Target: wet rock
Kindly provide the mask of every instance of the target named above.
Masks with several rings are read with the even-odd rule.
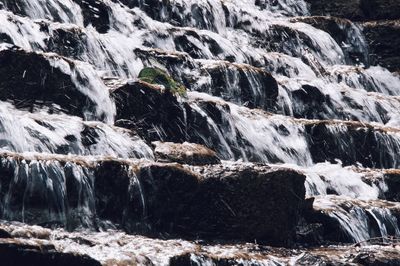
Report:
[[[370,50],[371,64],[376,65],[380,65],[387,68],[392,71],[400,71],[400,53],[398,49],[400,45],[400,20],[393,21],[388,21],[368,22],[363,24],[364,29],[364,33],[368,42]]]
[[[272,110],[276,104],[278,93],[278,84],[271,74],[259,68],[252,67],[248,65],[242,65],[222,61],[218,63],[203,64],[202,69],[210,77],[211,81],[205,88],[201,89],[203,91],[218,97],[221,97],[227,101],[229,101],[252,108],[261,108],[267,110]]]
[[[229,61],[235,61],[236,57],[234,53],[226,51],[221,47],[216,38],[212,36],[190,29],[172,28],[169,32],[173,38],[176,50],[180,52],[184,52],[190,55],[194,59],[216,58]]]
[[[46,38],[47,50],[49,52],[53,52],[63,56],[69,57],[75,59],[80,59],[83,54],[84,54],[85,50],[85,45],[87,37],[85,33],[81,29],[77,27],[67,28],[60,27],[58,28],[52,29],[50,36],[47,40]]]
[[[175,26],[184,27],[186,26],[217,31],[217,18],[214,11],[218,8],[207,1],[199,2],[185,2],[169,1],[147,0],[121,0],[119,1],[131,8],[137,7],[144,11],[151,18],[158,21],[170,23]]]
[[[357,39],[361,32],[361,30],[350,21],[346,19],[338,18],[334,17],[318,16],[312,17],[303,17],[292,19],[293,22],[303,22],[311,25],[316,28],[320,29],[330,34],[330,35],[341,47],[346,56],[346,60],[348,64],[358,64],[362,63],[366,66],[369,66],[369,60],[368,55],[366,51],[367,47],[363,39]]]
[[[195,198],[196,204],[191,207],[192,217],[190,228],[196,228],[198,232],[203,232],[205,236],[248,240],[253,239],[275,245],[289,245],[293,243],[295,235],[295,228],[302,210],[304,202],[304,176],[291,170],[273,170],[262,166],[248,165],[250,166],[232,167],[211,166],[202,170],[203,178],[200,182],[199,190]]]
[[[352,262],[368,266],[378,266],[391,265],[395,266],[400,264],[400,259],[397,257],[398,253],[396,252],[386,252],[385,256],[387,257],[380,256],[377,254],[371,254],[371,252],[365,251],[356,255]]]
[[[10,155],[2,159],[2,177],[1,188],[2,202],[8,197],[8,202],[2,209],[1,218],[13,216],[12,220],[21,220],[23,216],[26,222],[35,224],[63,226],[71,230],[78,227],[97,229],[115,227],[134,233],[143,233],[153,235],[165,234],[180,236],[230,239],[257,240],[276,245],[290,245],[294,243],[296,226],[304,206],[304,176],[296,171],[281,169],[273,169],[267,166],[237,163],[230,165],[186,166],[175,164],[128,162],[116,160],[103,160],[95,162],[73,161],[67,157],[37,157],[31,165],[31,182],[23,178],[23,171],[19,176],[15,176],[15,165],[21,165],[34,158],[14,157]],[[51,181],[53,185],[53,191],[45,187],[45,183]],[[25,202],[16,196],[22,193],[29,202]]]
[[[57,9],[53,6],[54,2],[45,2],[41,4],[47,12],[41,13],[46,17],[41,17],[51,20],[55,22],[65,22],[66,16],[70,18],[76,15],[73,12],[69,5],[59,5]],[[1,6],[3,3],[4,9],[8,10],[16,14],[23,16],[38,18],[38,13],[34,14],[30,14],[30,9],[32,5],[25,1],[4,0],[0,0],[0,9],[2,9]]]
[[[377,168],[397,168],[399,163],[396,155],[393,157],[393,152],[397,153],[397,138],[395,135],[396,129],[384,128],[377,128],[372,125],[356,122],[330,123],[328,120],[315,123],[306,123],[305,128],[312,158],[314,162],[320,162],[329,161],[334,163],[335,159],[340,159],[344,165],[350,165],[358,163],[366,167]],[[393,130],[394,136],[390,131]],[[350,149],[347,147],[355,147]]]
[[[41,266],[49,266],[56,265],[65,266],[69,265],[86,266],[100,266],[101,263],[85,255],[79,255],[71,253],[63,253],[56,250],[54,246],[48,244],[34,243],[28,240],[16,239],[9,238],[7,239],[0,239],[0,259],[3,265],[12,266],[24,265]]]
[[[221,163],[216,153],[212,150],[204,146],[197,144],[185,142],[184,143],[158,142],[152,142],[153,146],[155,146],[155,154],[157,161],[176,162],[182,164],[197,165],[216,164]]]
[[[111,12],[110,8],[105,2],[98,0],[73,0],[79,4],[82,9],[82,13],[84,18],[84,26],[92,25],[99,33],[106,33],[110,28],[110,17],[109,13]]]
[[[12,102],[18,108],[31,111],[40,106],[49,108],[50,113],[62,111],[77,116],[84,117],[89,112],[94,112],[96,105],[92,100],[79,89],[67,69],[74,69],[75,66],[73,62],[56,56],[23,51],[16,48],[0,51],[0,100]]]
[[[328,15],[347,18],[353,20],[374,20],[395,19],[400,18],[400,3],[395,0],[338,0],[334,1],[324,0],[307,0],[311,6],[311,13],[314,15]]]
[[[317,223],[322,225],[323,231],[321,237],[324,241],[340,243],[357,243],[357,245],[386,243],[392,238],[396,238],[399,226],[396,218],[399,217],[400,205],[397,203],[381,200],[365,200],[346,198],[342,196],[337,196],[330,195],[326,196],[317,196],[313,204],[314,212],[308,212],[305,216],[309,223]]]
[[[169,90],[163,90],[161,87],[138,81],[120,87],[112,92],[112,97],[115,99],[117,108],[116,123],[118,125],[134,129],[143,137],[148,140],[153,141],[159,140],[164,141],[181,142],[185,141],[186,131],[184,109],[175,96]]]
[[[25,10],[24,12],[25,3],[21,2],[17,2],[12,0],[0,0],[0,9],[4,9],[9,10],[14,13],[17,14],[22,15],[26,15]]]
[[[194,61],[187,53],[175,52],[171,52],[165,51],[158,49],[144,49],[138,48],[133,51],[141,59],[145,66],[150,67],[155,67],[160,65],[167,69],[174,79],[180,82],[188,88],[191,88],[196,79],[191,72],[196,68],[198,68],[198,66]]]
[[[109,192],[99,194],[99,200],[103,201],[108,197],[109,211],[107,217],[113,217],[111,221],[116,222],[115,218],[121,214],[123,226],[129,231],[153,234],[157,232],[194,237],[253,240],[264,241],[269,244],[280,245],[288,245],[293,244],[295,233],[295,228],[302,211],[304,194],[304,176],[289,170],[275,170],[260,166],[234,166],[225,168],[219,165],[195,168],[183,168],[178,165],[168,164],[157,164],[141,165],[135,175],[138,180],[129,185],[128,176],[119,170],[121,166],[109,167],[108,163],[97,171],[104,176],[103,180],[117,185],[118,189],[114,185],[99,183],[99,188],[102,192],[106,187]],[[112,181],[107,181],[109,176],[116,174],[123,183]],[[115,212],[115,204],[124,207]]]
[[[296,104],[293,109],[294,116],[298,118],[317,119],[324,119],[323,114],[327,112],[326,109],[332,108],[332,104],[331,100],[329,96],[322,93],[320,89],[314,86],[308,85],[302,85],[301,89],[292,91],[291,93],[293,99]]]
[[[400,202],[400,172],[394,169],[392,170],[387,170],[384,174],[384,180],[387,185],[387,189],[384,194],[385,199],[392,201],[399,202]]]

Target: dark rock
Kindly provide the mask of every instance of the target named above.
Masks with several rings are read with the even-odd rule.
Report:
[[[385,257],[381,256],[377,254],[371,254],[370,252],[366,252],[364,251],[356,255],[352,262],[355,263],[362,265],[369,266],[393,266],[400,265],[400,258],[398,258],[398,254],[395,252],[386,252]]]
[[[84,20],[84,26],[92,25],[99,33],[106,33],[110,28],[110,17],[109,13],[111,12],[110,8],[107,4],[102,1],[98,0],[73,0],[78,3],[82,9]]]
[[[400,172],[399,172],[395,170],[387,170],[384,175],[384,179],[388,189],[384,193],[384,198],[390,201],[400,202]]]
[[[198,165],[216,164],[221,163],[216,153],[212,150],[204,146],[197,144],[185,142],[183,143],[159,142],[152,142],[153,146],[155,146],[155,156],[158,161],[172,162],[176,162],[181,164]]]
[[[295,90],[291,92],[294,104],[293,108],[294,116],[298,118],[317,119],[324,119],[323,114],[327,113],[326,109],[327,110],[332,107],[332,103],[329,96],[322,93],[320,89],[316,87],[309,85],[303,85],[300,90]]]
[[[392,202],[380,200],[365,200],[344,198],[339,196],[327,195],[329,196],[320,196],[316,197],[313,211],[306,212],[304,216],[309,224],[319,224],[323,226],[319,238],[323,239],[323,243],[343,243],[372,244],[378,244],[383,242],[383,238],[389,238],[396,235],[397,226],[398,228],[397,220],[394,224],[391,218],[386,219],[381,217],[383,209],[389,212],[395,219],[399,217],[400,213],[399,205]],[[362,219],[363,227],[363,235],[357,234],[357,229],[354,228],[357,219]],[[349,226],[345,225],[346,218],[354,222]],[[387,229],[386,235],[382,235],[382,231],[380,230],[383,226]],[[325,202],[329,202],[328,206]],[[360,241],[363,243],[358,243]]]
[[[56,53],[60,55],[76,59],[80,59],[80,57],[84,54],[85,50],[85,44],[87,36],[84,33],[80,28],[71,28],[69,29],[60,27],[52,30],[52,33],[46,41],[47,47],[47,51]]]
[[[400,71],[400,52],[398,48],[400,45],[400,19],[395,21],[390,21],[368,22],[363,24],[364,29],[364,33],[368,42],[370,49],[370,56],[371,64],[376,65],[380,65],[392,71]]]
[[[315,16],[313,17],[300,17],[291,20],[294,22],[303,22],[311,25],[316,28],[320,29],[330,34],[331,37],[341,46],[346,58],[347,64],[358,64],[362,63],[366,66],[369,66],[369,60],[367,52],[367,48],[364,44],[361,39],[357,39],[359,34],[361,33],[361,30],[356,27],[350,20],[334,17]]]
[[[56,56],[23,51],[16,48],[14,49],[4,50],[0,51],[0,99],[4,101],[10,101],[18,108],[32,110],[39,106],[45,106],[50,108],[49,112],[60,112],[59,107],[52,105],[55,104],[61,107],[61,111],[70,114],[83,117],[89,112],[93,114],[96,107],[96,103],[78,89],[69,73],[64,73],[62,69],[52,64],[52,61],[57,62],[58,60],[72,69],[76,68],[73,62]]]
[[[172,25],[182,27],[193,27],[215,31],[217,31],[216,21],[220,18],[215,17],[214,6],[206,1],[199,3],[181,2],[150,0],[120,0],[120,2],[131,8],[137,7],[144,11],[149,16],[153,19],[158,21],[171,23]],[[186,11],[190,9],[190,13]]]
[[[54,247],[37,244],[32,244],[31,242],[15,239],[0,239],[0,258],[2,265],[13,266],[29,265],[34,266],[55,266],[53,265],[66,266],[72,265],[81,266],[101,266],[101,263],[85,255],[79,255],[71,253],[65,253],[57,252]]]
[[[237,165],[225,168],[218,165],[193,169],[197,174],[174,165],[160,165],[155,164],[142,167],[137,175],[140,182],[146,206],[145,221],[153,231],[170,233],[195,237],[253,240],[263,241],[269,244],[280,245],[292,245],[295,238],[295,228],[302,211],[304,200],[304,176],[291,170],[276,170],[263,166],[245,166]]]
[[[255,240],[277,245],[290,245],[294,243],[297,223],[304,209],[305,176],[292,170],[275,169],[262,165],[252,165],[236,163],[231,165],[187,166],[183,167],[177,164],[143,163],[132,163],[115,160],[104,160],[89,164],[78,161],[71,162],[69,157],[58,157],[56,162],[50,157],[39,158],[40,162],[32,171],[28,191],[22,175],[15,178],[13,166],[27,162],[21,160],[25,157],[6,157],[2,159],[2,177],[1,184],[3,199],[7,196],[9,203],[1,209],[8,212],[0,214],[2,219],[15,213],[13,220],[22,220],[22,215],[26,222],[48,226],[65,226],[71,230],[79,227],[97,229],[112,225],[128,232],[155,235],[165,234],[177,236],[231,239]],[[53,183],[53,191],[45,188],[46,180]],[[26,201],[16,202],[17,196],[24,193]]]
[[[276,104],[278,93],[278,84],[271,74],[261,69],[246,65],[234,64],[226,62],[222,62],[218,64],[205,65],[201,68],[211,77],[211,84],[202,90],[215,96],[221,97],[228,101],[234,102],[238,104],[243,104],[250,108],[261,108],[267,110],[272,110]]]
[[[347,18],[353,20],[375,20],[396,19],[400,18],[400,3],[396,0],[337,0],[333,1],[327,0],[307,0],[311,6],[311,13],[314,15],[331,15],[331,16]]]
[[[397,142],[397,138],[393,138],[390,133],[391,129],[379,128],[370,125],[357,122],[330,123],[329,121],[321,121],[316,123],[306,123],[305,128],[312,158],[314,162],[322,162],[329,161],[335,164],[335,159],[340,159],[344,165],[352,165],[358,162],[365,167],[376,168],[397,168],[400,162],[397,156],[398,151]]]
[[[26,3],[20,1],[8,0],[0,0],[0,9],[5,9],[10,11],[16,14],[22,15],[26,15],[25,11],[24,10]]]
[[[215,239],[217,237],[249,240],[253,239],[275,245],[289,245],[293,243],[295,235],[295,229],[304,204],[304,176],[294,171],[288,170],[275,170],[253,165],[254,166],[230,167],[223,167],[217,166],[204,169],[203,176],[200,182],[200,187],[191,207],[192,217],[189,228],[193,229]]]
[[[151,141],[159,140],[164,141],[181,142],[185,141],[186,133],[186,128],[184,110],[182,106],[174,95],[170,91],[161,89],[161,87],[138,81],[130,84],[127,84],[113,91],[112,96],[115,100],[117,108],[116,123],[121,126],[126,126],[134,129],[144,138]],[[132,123],[127,126],[126,120]],[[122,120],[124,123],[117,121]]]

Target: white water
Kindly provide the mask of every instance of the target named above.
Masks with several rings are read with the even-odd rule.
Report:
[[[306,190],[308,196],[320,195],[318,207],[333,210],[328,214],[338,220],[355,241],[362,241],[369,238],[369,226],[365,222],[367,212],[376,220],[381,235],[388,235],[387,224],[397,222],[388,210],[381,205],[371,208],[360,207],[358,200],[377,200],[379,195],[385,191],[385,184],[370,185],[365,182],[361,173],[340,164],[314,163],[303,123],[319,121],[295,120],[291,116],[304,117],[307,110],[315,110],[308,102],[297,102],[293,95],[294,91],[302,90],[303,85],[313,85],[331,104],[317,102],[322,108],[308,119],[324,119],[357,120],[383,130],[374,133],[379,142],[380,159],[391,167],[399,167],[400,136],[397,131],[385,131],[388,127],[399,127],[400,105],[400,78],[381,67],[347,66],[346,51],[350,49],[366,54],[364,39],[359,29],[353,25],[347,33],[349,43],[339,44],[327,33],[304,23],[294,22],[291,17],[309,15],[305,1],[259,1],[262,6],[255,6],[253,1],[177,1],[170,1],[173,10],[161,9],[158,22],[144,12],[145,5],[131,9],[107,0],[103,1],[110,7],[110,30],[100,35],[92,25],[83,26],[83,15],[80,6],[69,0],[35,0],[27,2],[24,7],[27,17],[22,17],[0,9],[0,32],[8,35],[13,43],[27,51],[52,52],[47,40],[55,37],[59,29],[79,32],[83,37],[81,54],[72,55],[67,52],[61,55],[76,60],[74,69],[64,60],[47,54],[53,66],[70,75],[77,88],[98,105],[95,111],[85,113],[84,119],[62,115],[46,114],[45,111],[32,113],[17,110],[8,103],[0,103],[0,146],[3,151],[59,153],[111,156],[121,158],[153,158],[152,151],[141,139],[131,136],[125,131],[97,121],[105,114],[105,122],[112,125],[116,110],[107,88],[101,80],[100,76],[116,76],[120,78],[135,78],[144,65],[163,65],[159,62],[142,62],[135,53],[136,48],[157,48],[167,52],[179,52],[189,56],[192,63],[203,67],[203,71],[217,63],[226,64],[226,60],[249,65],[270,71],[279,83],[279,95],[275,115],[259,110],[252,110],[235,104],[245,104],[235,92],[239,87],[237,74],[228,73],[232,69],[226,68],[228,93],[222,97],[231,102],[190,91],[188,100],[192,109],[207,119],[209,131],[213,136],[200,135],[204,143],[217,149],[223,159],[278,163],[303,171],[307,174]],[[60,180],[64,178],[60,172],[49,167],[39,171],[38,163],[20,166],[21,170],[15,175],[29,176],[40,179],[50,187],[56,186],[39,174],[31,175],[29,171],[52,173]],[[191,88],[201,88],[210,84],[209,76],[198,69],[184,69],[174,74],[179,77],[189,73],[196,77]],[[223,126],[211,119],[201,107],[200,101],[217,101],[224,121]],[[326,194],[329,189],[340,195],[351,198],[352,212],[347,212]],[[96,144],[85,147],[82,143],[81,133],[85,126],[95,129],[98,135]],[[260,85],[255,73],[249,70],[245,75],[251,85],[251,96],[260,96]],[[332,135],[348,135],[348,129],[340,121],[327,127]],[[348,139],[337,139],[336,143],[343,153],[354,153],[358,147],[353,147]],[[54,219],[64,219],[64,211],[61,204],[53,211]],[[179,21],[169,21],[173,13],[181,15]],[[40,28],[41,23],[49,26],[49,34]],[[60,190],[53,196],[62,198],[64,190]],[[67,140],[67,136],[74,136],[74,144]],[[78,177],[83,177],[82,170],[76,169]],[[228,105],[230,112],[224,110],[224,105]],[[224,7],[229,11],[226,17]],[[212,144],[216,138],[218,145]],[[210,11],[201,13],[197,10]]]

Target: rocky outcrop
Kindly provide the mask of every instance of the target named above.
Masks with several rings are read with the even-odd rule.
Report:
[[[86,35],[81,28],[77,27],[72,27],[68,28],[59,26],[58,28],[54,25],[50,25],[42,21],[41,30],[50,34],[49,38],[45,40],[47,45],[46,52],[51,52],[56,53],[63,56],[68,57],[75,59],[80,59],[84,55],[86,47],[85,46],[87,39]]]
[[[118,231],[69,233],[62,230],[51,230],[40,227],[17,223],[7,223],[1,222],[0,231],[4,234],[0,241],[1,257],[6,265],[75,265],[79,266],[135,265],[160,265],[181,266],[201,264],[225,265],[230,266],[246,264],[257,266],[268,264],[323,265],[345,265],[349,264],[373,266],[380,265],[398,265],[399,261],[398,249],[396,245],[377,246],[379,245],[363,246],[347,245],[339,246],[335,245],[292,249],[278,248],[252,243],[242,243],[230,242],[220,243],[201,241],[186,241],[179,239],[164,240],[148,238],[142,236],[128,235]]]
[[[212,150],[206,147],[199,144],[190,143],[186,142],[182,143],[160,142],[157,141],[152,143],[155,148],[154,149],[155,156],[157,161],[166,162],[176,162],[181,164],[198,165],[216,164],[221,163],[216,153]]]

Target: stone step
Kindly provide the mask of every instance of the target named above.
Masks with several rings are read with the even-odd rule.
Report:
[[[4,47],[0,51],[0,89],[1,95],[0,100],[12,102],[18,108],[32,111],[38,106],[43,106],[48,108],[50,112],[63,112],[72,115],[79,116],[88,120],[101,120],[111,122],[115,111],[114,106],[109,97],[108,89],[96,74],[90,65],[81,62],[73,61],[55,54],[51,54],[30,52],[14,47],[8,46]]]
[[[222,159],[236,159],[243,158],[250,161],[275,163],[280,162],[292,162],[301,165],[329,161],[333,162],[337,159],[342,160],[344,165],[360,163],[366,167],[387,168],[395,168],[399,165],[398,150],[399,130],[395,127],[385,127],[377,124],[352,121],[295,119],[287,116],[275,115],[256,109],[250,109],[225,102],[221,99],[204,94],[192,92],[188,92],[188,99],[179,99],[157,86],[139,82],[134,82],[113,90],[112,94],[117,104],[117,125],[141,132],[141,136],[152,141],[163,141],[182,142],[187,141],[204,145],[216,151]]]
[[[35,154],[30,155],[3,153],[1,157],[1,218],[8,220],[24,221],[31,224],[54,225],[62,226],[70,230],[82,227],[96,229],[119,228],[131,233],[162,234],[190,237],[202,237],[212,239],[235,239],[264,241],[269,244],[282,245],[292,245],[295,238],[295,227],[303,209],[304,195],[304,176],[293,170],[253,164],[235,163],[200,166],[158,163],[143,161],[108,159],[97,159],[90,157]]]
[[[287,265],[317,265],[321,264],[338,265],[397,265],[400,261],[398,249],[398,240],[386,245],[364,245],[322,246],[314,248],[302,248],[294,249],[276,248],[255,243],[227,242],[187,241],[179,239],[161,240],[136,235],[128,235],[119,231],[110,231],[98,233],[92,232],[68,232],[61,230],[52,230],[37,226],[31,226],[19,223],[1,222],[0,229],[2,236],[0,240],[1,257],[3,262],[18,263],[22,265],[28,264],[33,266],[46,265],[53,265],[57,262],[61,265],[68,265],[61,262],[72,263],[77,266],[102,265],[150,265],[181,266],[203,264],[225,265],[230,266],[246,264],[257,266],[278,264]]]
[[[400,213],[400,205],[399,203],[382,200],[370,200],[354,199],[342,196],[331,195],[327,196],[318,196],[309,200],[313,202],[313,211],[305,216],[308,223],[316,226],[314,239],[343,243],[359,243],[359,245],[371,243],[388,243],[393,239],[397,239],[400,235],[399,224],[398,220]]]

